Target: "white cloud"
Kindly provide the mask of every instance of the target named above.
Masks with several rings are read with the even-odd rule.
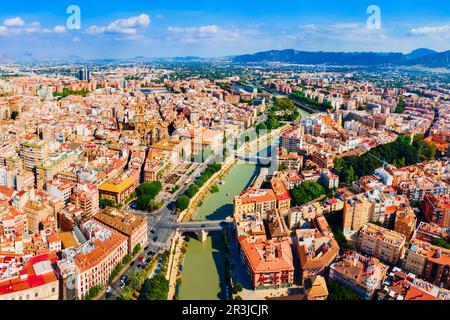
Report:
[[[166,40],[174,42],[179,41],[186,43],[215,42],[228,42],[243,41],[249,37],[247,36],[259,34],[259,30],[250,28],[246,29],[242,29],[234,27],[229,28],[225,28],[214,25],[203,25],[205,26],[191,27],[177,27],[169,26],[166,30],[168,36]]]
[[[8,28],[4,26],[0,26],[0,35],[4,35],[7,34],[8,30]]]
[[[74,37],[72,40],[73,43],[77,43],[81,42],[81,39],[78,37]]]
[[[444,34],[448,35],[450,32],[450,25],[444,25],[440,26],[428,27],[414,28],[410,30],[409,34],[414,35],[429,35]]]
[[[64,33],[66,31],[66,27],[61,25],[56,25],[58,26],[55,26],[53,30],[54,30],[55,33]]]
[[[117,34],[132,35],[136,34],[141,30],[148,28],[151,22],[149,15],[145,14],[141,14],[141,15],[124,19],[119,19],[114,21],[106,26],[99,26],[95,25],[91,26],[87,29],[87,33],[95,35],[100,34]]]
[[[25,21],[20,17],[12,17],[14,18],[9,18],[4,20],[4,26],[9,27],[24,27],[25,25]]]

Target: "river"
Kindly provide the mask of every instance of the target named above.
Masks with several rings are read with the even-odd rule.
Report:
[[[221,299],[221,293],[225,283],[224,275],[225,273],[225,254],[224,250],[225,244],[222,232],[212,232],[205,242],[200,242],[195,237],[190,237],[184,261],[182,281],[179,291],[179,298],[182,300],[210,300]],[[237,163],[229,173],[224,180],[224,184],[219,186],[219,192],[210,194],[196,213],[193,220],[221,220],[233,214],[233,197],[243,191],[258,173],[260,169],[254,164],[243,164]]]
[[[182,274],[182,281],[178,295],[180,300],[212,300],[223,299],[222,293],[225,286],[225,241],[221,232],[211,232],[206,241],[202,243],[193,237],[189,238]],[[210,194],[203,203],[194,215],[193,220],[222,220],[233,214],[233,197],[239,194],[248,187],[259,173],[259,167],[255,164],[251,164],[237,163],[231,170],[225,178],[223,185],[219,185],[219,192]],[[302,117],[309,115],[306,111],[299,110]]]

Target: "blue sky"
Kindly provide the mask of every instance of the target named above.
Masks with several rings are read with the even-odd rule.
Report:
[[[409,0],[382,1],[376,0],[323,1],[301,0],[281,1],[257,0],[170,0],[96,0],[45,0],[35,1],[17,0],[11,1],[3,0],[0,15],[0,58],[24,55],[31,55],[42,58],[55,58],[76,55],[86,58],[122,58],[138,56],[158,57],[194,55],[205,56],[218,56],[248,53],[265,50],[290,48],[312,51],[395,51],[408,52],[416,48],[426,47],[440,51],[450,50],[450,0],[427,1]],[[66,12],[68,5],[78,5],[81,10],[81,30],[69,30],[66,23],[69,16]],[[379,6],[381,14],[381,29],[368,29],[366,22],[369,16],[366,11],[371,4]]]

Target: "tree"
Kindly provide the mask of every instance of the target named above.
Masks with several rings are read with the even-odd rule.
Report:
[[[441,238],[434,238],[432,242],[433,245],[448,249],[450,250],[450,243],[449,243],[443,239]]]
[[[135,192],[138,197],[136,201],[137,208],[142,211],[153,210],[158,207],[159,203],[154,201],[155,197],[161,192],[162,186],[161,182],[157,181],[151,182],[146,182],[142,184],[137,188]]]
[[[361,300],[361,298],[354,292],[336,281],[330,281],[328,284],[328,289],[329,293],[328,300]]]
[[[17,111],[12,111],[11,115],[11,119],[13,120],[16,120],[19,114]]]
[[[432,160],[435,158],[436,152],[436,145],[433,143],[429,144],[426,144],[426,145],[421,152],[421,156],[422,156],[427,160]]]
[[[199,187],[195,184],[193,184],[185,191],[185,195],[190,198],[194,197],[195,194],[199,191]]]
[[[141,249],[141,244],[139,243],[133,248],[132,255],[133,256],[135,256]]]
[[[396,109],[395,108],[395,113],[403,113],[406,105],[405,101],[401,99],[398,103]]]
[[[334,167],[337,173],[340,174],[342,173],[345,165],[345,161],[341,158],[336,158],[334,162]]]
[[[140,185],[136,190],[136,194],[139,196],[143,195],[147,195],[153,198],[155,198],[159,193],[162,189],[162,183],[159,181],[154,181],[150,182],[146,182]]]
[[[306,181],[299,186],[290,191],[290,194],[293,199],[293,205],[300,205],[305,204],[323,195],[325,191],[324,187],[318,183],[313,181]]]
[[[150,195],[142,195],[137,198],[136,203],[138,209],[144,211],[150,210],[150,204],[153,199]]]
[[[145,279],[145,276],[143,272],[141,271],[136,271],[132,270],[134,271],[129,272],[127,276],[128,282],[128,286],[134,291],[136,291],[140,289]]]
[[[357,178],[357,177],[353,168],[353,166],[351,166],[345,170],[345,180],[347,183],[347,185],[349,185],[354,182]]]
[[[145,293],[145,299],[148,300],[167,300],[168,293],[169,287],[169,283],[167,279],[161,274],[157,274],[149,280],[147,286],[146,284]]]
[[[99,206],[102,210],[103,209],[107,207],[117,207],[117,206],[114,201],[110,199],[106,199],[99,197]]]
[[[260,123],[260,124],[256,126],[256,131],[258,135],[262,132],[260,131],[264,132],[267,132],[268,129],[266,124],[264,123]]]
[[[287,170],[287,166],[285,162],[283,162],[279,164],[279,171],[283,171]]]
[[[175,203],[175,205],[178,211],[182,211],[186,210],[189,206],[190,203],[190,199],[185,195],[180,195],[182,196],[178,197]]]
[[[398,137],[397,140],[402,143],[410,145],[412,141],[411,140],[411,136],[407,135],[402,135]]]

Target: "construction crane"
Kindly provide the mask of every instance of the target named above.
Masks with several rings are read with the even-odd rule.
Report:
[[[383,167],[384,167],[388,164],[389,164],[385,159],[381,159],[373,155],[373,154],[368,153],[366,154],[377,160],[381,162]]]

